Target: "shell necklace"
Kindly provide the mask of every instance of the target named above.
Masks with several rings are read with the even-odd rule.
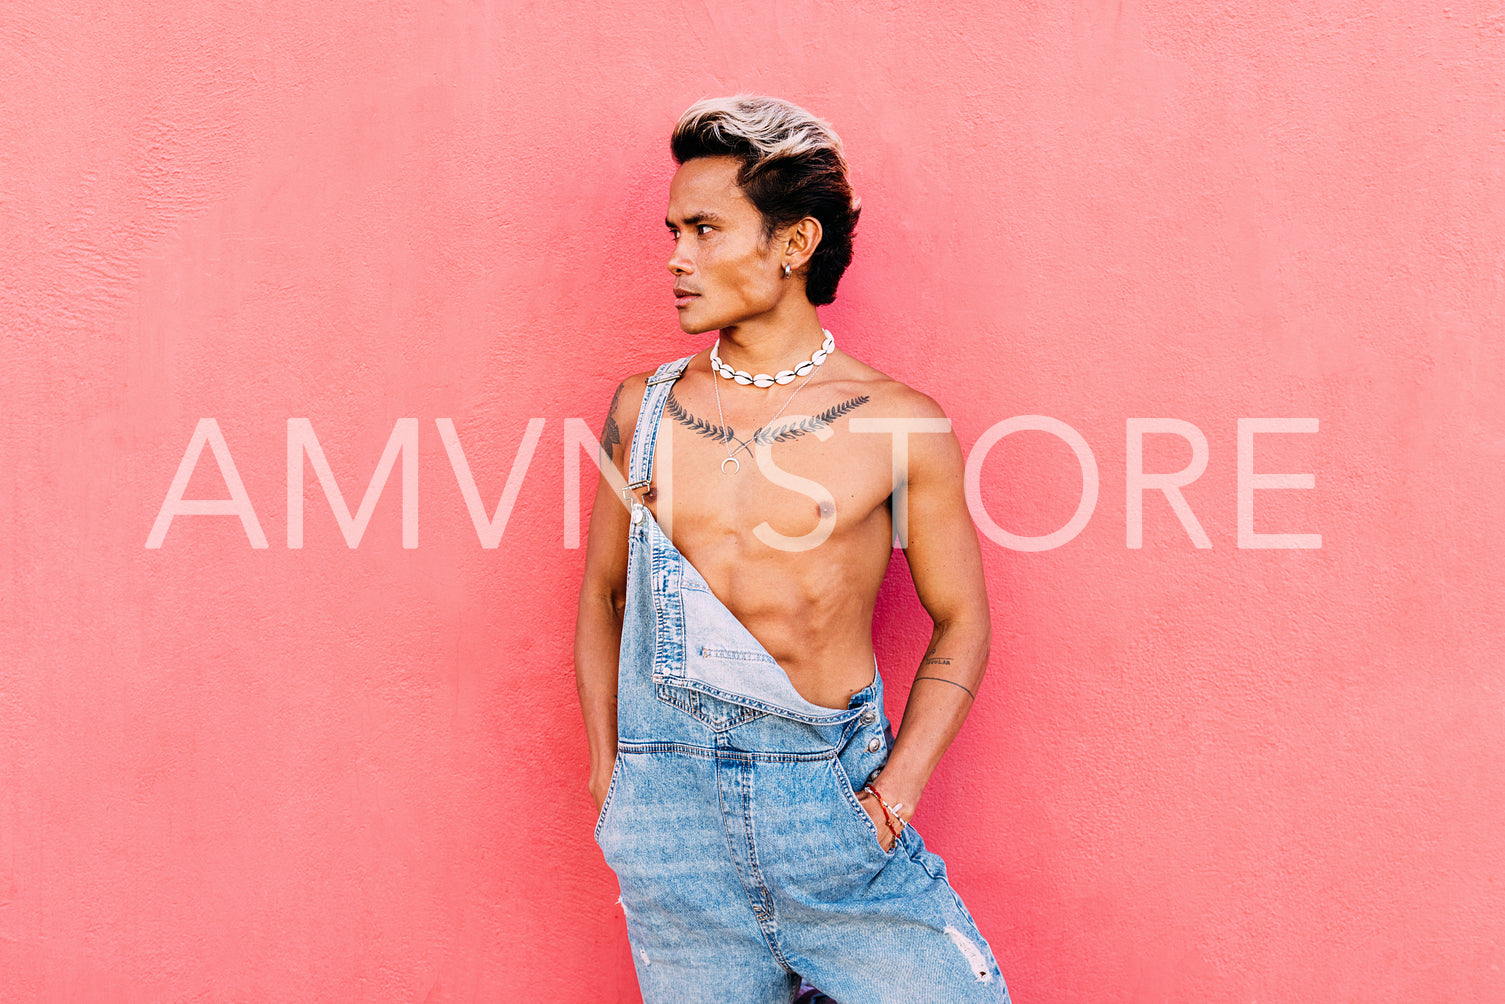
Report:
[[[734,370],[719,358],[719,337],[710,354],[710,362],[714,372],[739,384],[765,388],[778,384],[783,385],[812,372],[819,367],[835,347],[834,338],[827,329],[822,329],[825,336],[822,346],[815,351],[811,358],[788,370],[782,370],[773,375],[761,373],[754,375],[742,370]]]
[[[719,360],[719,337],[711,352],[712,371],[741,383],[764,387],[770,386],[774,383],[786,384],[799,376],[805,377],[777,412],[746,441],[742,442],[734,451],[729,448],[727,457],[721,463],[722,474],[736,474],[740,469],[740,463],[735,454],[748,448],[762,430],[770,425],[782,414],[794,397],[810,382],[816,371],[834,349],[834,338],[827,329],[824,343],[811,359],[799,364],[794,371],[783,370],[774,378],[761,373],[755,377],[743,378],[749,376],[743,371],[733,371]],[[714,384],[720,425],[727,442],[732,438],[730,430],[725,423],[719,391],[719,380],[714,380]],[[766,378],[769,383],[756,383]],[[728,462],[733,466],[728,471]]]

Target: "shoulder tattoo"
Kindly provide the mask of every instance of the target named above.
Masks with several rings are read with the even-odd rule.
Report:
[[[615,461],[615,447],[621,443],[620,431],[616,418],[617,408],[625,382],[618,386],[609,406],[607,416],[604,423],[600,444],[608,459]]]

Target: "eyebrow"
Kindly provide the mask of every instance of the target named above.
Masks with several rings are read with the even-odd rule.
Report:
[[[695,226],[703,222],[718,223],[726,222],[725,218],[713,212],[706,210],[702,210],[686,217],[682,222],[687,226]],[[666,227],[673,229],[676,225],[666,217],[665,222]]]

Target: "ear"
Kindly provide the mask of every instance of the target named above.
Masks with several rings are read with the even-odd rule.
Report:
[[[807,216],[796,223],[785,232],[783,261],[788,263],[792,269],[799,270],[808,262],[820,243],[823,233],[821,225],[814,217]]]

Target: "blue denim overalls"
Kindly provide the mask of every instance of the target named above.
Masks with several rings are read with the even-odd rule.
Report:
[[[888,852],[854,793],[885,763],[893,737],[884,713],[880,674],[842,710],[817,706],[800,697],[784,671],[711,591],[698,571],[677,551],[646,507],[631,500],[626,600],[619,666],[617,758],[594,834],[617,878],[639,981],[645,1004],[788,1004],[803,978],[840,1004],[1008,1004],[1006,985],[989,947],[946,878],[944,863],[909,826]],[[658,424],[670,389],[691,356],[661,365],[649,381],[631,445],[628,486],[639,489],[650,481]]]

